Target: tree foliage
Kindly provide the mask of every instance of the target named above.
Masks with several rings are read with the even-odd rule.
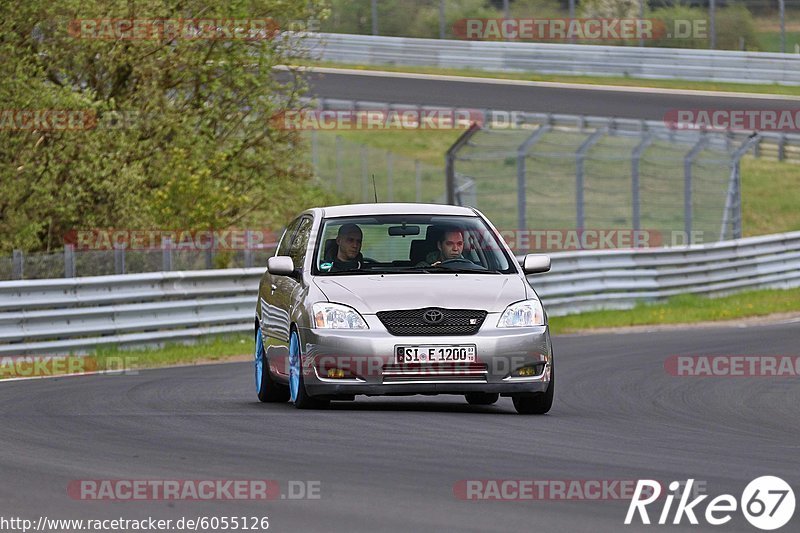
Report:
[[[0,112],[0,173],[0,251],[7,253],[12,248],[35,250],[58,248],[66,231],[79,227],[200,228],[285,222],[287,199],[310,173],[299,153],[306,148],[296,132],[275,128],[268,119],[284,110],[300,108],[304,85],[298,75],[275,77],[273,67],[287,63],[300,45],[281,34],[251,38],[193,38],[189,35],[160,34],[151,39],[120,38],[119,34],[97,38],[76,29],[84,19],[235,19],[239,20],[272,19],[282,28],[291,22],[325,17],[327,11],[317,2],[289,0],[231,0],[227,2],[148,0],[28,0],[18,3],[4,2],[0,7]],[[92,127],[58,128],[19,120],[21,110],[74,110],[91,117]]]

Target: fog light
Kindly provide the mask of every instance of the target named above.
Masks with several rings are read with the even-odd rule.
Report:
[[[530,377],[539,375],[543,372],[545,363],[537,363],[537,364],[521,368],[516,371],[513,375],[520,377]]]
[[[337,378],[344,378],[345,374],[344,370],[337,368],[332,368],[327,370],[327,377],[330,378],[336,379]]]

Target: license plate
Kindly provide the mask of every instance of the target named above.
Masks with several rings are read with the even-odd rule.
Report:
[[[396,364],[418,363],[476,362],[476,345],[404,345],[395,347]]]

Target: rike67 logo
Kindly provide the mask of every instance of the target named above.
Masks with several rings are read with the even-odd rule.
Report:
[[[674,493],[666,496],[656,523],[663,525],[669,523],[676,525],[681,523],[684,516],[692,526],[699,524],[698,515],[705,519],[706,523],[716,526],[728,523],[739,507],[749,523],[761,530],[776,530],[789,522],[794,514],[795,506],[795,496],[791,486],[782,479],[774,476],[763,476],[751,481],[745,488],[739,501],[731,494],[720,495],[707,502],[704,513],[700,512],[699,506],[709,495],[699,495],[690,500],[694,479],[688,479],[682,492],[676,493],[683,484],[676,481],[669,483],[669,490]],[[659,499],[662,491],[660,482],[652,480],[638,480],[624,523],[630,525],[638,511],[639,518],[643,524],[652,524],[647,507]],[[676,496],[680,497],[671,522],[672,506]]]

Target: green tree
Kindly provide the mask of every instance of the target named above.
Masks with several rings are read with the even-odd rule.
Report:
[[[311,200],[303,186],[310,170],[298,154],[307,148],[297,132],[276,127],[270,119],[283,111],[302,107],[303,81],[294,71],[276,77],[274,69],[302,51],[301,40],[275,31],[268,19],[285,28],[293,21],[324,18],[328,12],[319,1],[269,0],[231,0],[227,2],[148,0],[28,0],[15,4],[5,2],[0,5],[0,209],[0,253],[16,247],[34,251],[59,247],[66,232],[77,227],[201,228],[251,224],[283,224],[287,215],[287,197]],[[102,22],[79,22],[88,19],[179,20],[186,33],[164,32],[148,39],[134,38]],[[86,119],[85,126],[65,129],[25,120],[21,110],[73,110]],[[187,19],[212,20],[206,25],[190,23]],[[224,33],[243,27],[252,33]]]

